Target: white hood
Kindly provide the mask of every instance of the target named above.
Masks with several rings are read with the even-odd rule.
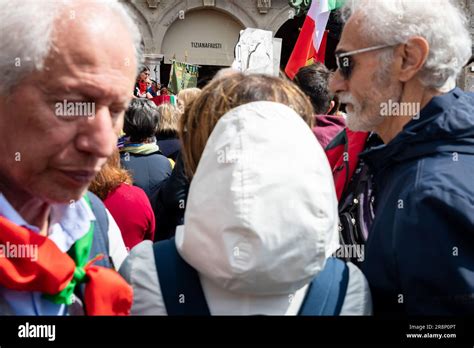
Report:
[[[245,104],[230,111],[219,120],[206,145],[190,187],[185,214],[185,225],[177,228],[176,245],[181,256],[205,277],[220,287],[237,293],[259,295],[274,295],[291,293],[309,283],[324,266],[325,259],[338,249],[338,227],[337,200],[331,171],[324,152],[308,126],[294,110],[282,104],[262,101]]]

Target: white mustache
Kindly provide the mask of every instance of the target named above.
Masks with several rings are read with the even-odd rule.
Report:
[[[338,95],[339,101],[343,104],[349,104],[356,105],[358,104],[354,97],[350,94],[346,93],[344,94],[340,94]]]

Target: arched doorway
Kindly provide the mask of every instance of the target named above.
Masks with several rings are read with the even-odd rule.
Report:
[[[234,59],[234,48],[238,40],[240,32],[244,27],[240,22],[229,14],[224,12],[211,9],[199,9],[185,13],[185,20],[177,19],[169,28],[164,37],[162,47],[162,52],[164,55],[164,61],[161,68],[161,77],[163,85],[168,83],[170,68],[170,64],[173,57],[177,60],[194,64],[200,65],[199,74],[199,85],[201,86],[213,76],[217,70],[223,67],[230,66]]]

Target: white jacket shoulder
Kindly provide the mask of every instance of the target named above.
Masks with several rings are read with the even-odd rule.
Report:
[[[161,295],[161,290],[155,264],[155,259],[153,249],[153,243],[149,239],[136,245],[131,251],[129,256],[123,263],[119,272],[129,284],[133,287],[134,297],[131,313],[133,315],[167,315],[163,299]]]
[[[349,270],[349,280],[345,298],[342,306],[340,315],[348,316],[352,315],[356,316],[365,315],[372,315],[372,303],[370,289],[367,281],[361,270],[351,262],[346,262]]]

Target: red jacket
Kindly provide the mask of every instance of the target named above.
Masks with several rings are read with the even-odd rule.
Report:
[[[108,195],[104,201],[105,205],[110,212],[120,229],[125,244],[128,249],[132,249],[137,244],[144,240],[154,240],[155,226],[155,217],[150,203],[147,196],[143,190],[138,187],[122,183],[113,191]]]
[[[330,142],[326,148],[326,152],[333,174],[336,190],[338,200],[341,199],[342,194],[346,188],[359,162],[359,154],[365,150],[367,140],[369,133],[365,132],[354,132],[346,128],[341,132]]]
[[[328,115],[316,115],[314,118],[315,122],[315,126],[311,129],[323,148],[326,148],[327,146],[346,126],[344,117],[340,116]]]

